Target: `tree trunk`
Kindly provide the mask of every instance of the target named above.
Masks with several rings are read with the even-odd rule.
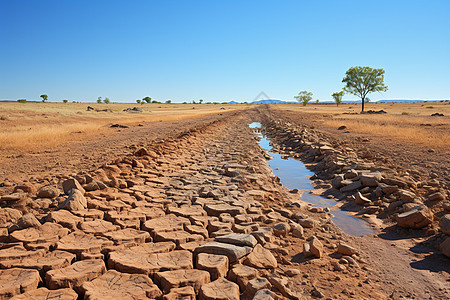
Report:
[[[362,97],[362,112],[361,110],[362,114],[364,112],[365,98],[366,97]]]

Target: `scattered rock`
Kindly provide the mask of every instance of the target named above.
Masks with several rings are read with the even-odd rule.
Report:
[[[444,233],[448,235],[450,235],[450,214],[447,214],[440,218],[439,224],[440,230]]]
[[[450,237],[448,237],[444,240],[445,241],[441,243],[440,248],[442,252],[445,256],[450,257]]]
[[[430,210],[424,205],[420,205],[412,209],[397,216],[397,223],[400,227],[409,228],[414,228],[419,229],[424,227],[428,225],[432,222],[433,216]]]
[[[14,296],[19,294],[37,289],[38,285],[41,281],[38,270],[23,269],[17,268],[11,268],[13,269],[0,270],[0,299],[8,299]]]
[[[275,269],[277,266],[277,261],[276,259],[271,252],[259,244],[257,244],[253,249],[253,251],[248,255],[244,261],[244,264],[255,268],[266,269]]]
[[[337,252],[338,252],[344,255],[352,255],[357,253],[357,250],[354,248],[348,245],[343,243],[339,243],[338,245]]]
[[[251,247],[243,247],[230,244],[215,242],[209,242],[195,249],[195,253],[205,253],[223,255],[227,256],[230,262],[233,263],[244,256],[250,253],[252,249]]]
[[[310,251],[315,257],[320,258],[321,258],[323,253],[323,246],[319,239],[317,237],[313,236],[309,243],[310,249]]]
[[[205,270],[209,272],[211,277],[211,280],[215,280],[221,277],[225,277],[228,272],[228,267],[229,261],[227,256],[203,253],[198,253],[197,259],[196,268],[201,270]]]
[[[40,188],[37,194],[37,197],[44,198],[54,198],[60,195],[60,190],[57,189],[57,188],[50,186],[45,186],[41,188]]]
[[[66,288],[55,290],[50,290],[44,287],[32,290],[16,296],[12,300],[31,300],[43,299],[74,300],[78,300],[78,294],[74,290],[70,288]]]
[[[182,270],[160,272],[155,273],[155,280],[162,288],[164,293],[168,293],[171,289],[181,287],[188,286],[192,286],[197,293],[203,285],[210,282],[210,277],[209,272],[203,270],[191,269],[184,269]]]
[[[202,285],[200,289],[199,298],[201,300],[212,300],[216,299],[231,300],[236,300],[240,299],[239,287],[238,285],[223,278],[220,278],[212,282]]]

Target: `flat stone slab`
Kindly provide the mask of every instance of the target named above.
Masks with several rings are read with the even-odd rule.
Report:
[[[140,213],[145,215],[147,220],[149,219],[153,219],[165,216],[165,212],[161,208],[155,207],[138,207],[134,208],[130,211]]]
[[[207,204],[203,207],[209,216],[214,216],[218,217],[223,213],[228,213],[232,216],[241,215],[239,214],[244,214],[245,212],[244,208],[236,206],[234,206],[226,204]]]
[[[255,247],[257,243],[257,241],[255,237],[249,234],[245,234],[234,233],[230,234],[221,236],[215,238],[215,241],[225,243],[241,246]]]
[[[195,300],[196,296],[194,288],[190,286],[184,286],[186,287],[176,288],[172,288],[168,294],[164,295],[163,300],[181,300],[179,299],[188,300]]]
[[[73,288],[75,291],[80,292],[80,288],[83,283],[91,280],[98,277],[106,272],[106,268],[104,263],[102,260],[94,259],[92,260],[85,260],[79,261],[67,267],[55,270],[48,271],[46,274],[46,281],[48,289],[69,288]]]
[[[5,225],[8,223],[16,223],[19,218],[22,217],[22,212],[16,209],[10,208],[0,208],[0,225]]]
[[[43,256],[23,257],[19,259],[8,260],[0,262],[0,267],[5,268],[9,268],[16,267],[28,269],[35,269],[39,271],[47,272],[49,270],[62,268],[68,266],[75,259],[75,255],[71,253],[63,251],[55,250],[55,251],[47,253]]]
[[[193,269],[193,257],[191,252],[184,250],[180,250],[164,253],[151,253],[146,255],[141,253],[136,253],[132,249],[124,251],[111,252],[108,262],[108,267],[122,272],[140,274],[151,275],[159,271],[185,269]]]
[[[202,270],[207,270],[210,274],[211,280],[215,280],[221,277],[225,277],[227,275],[229,262],[228,257],[224,255],[219,255],[203,253],[198,253],[197,259],[196,268]]]
[[[0,270],[0,299],[8,299],[13,296],[36,289],[41,279],[38,271],[29,269],[11,268],[13,269]]]
[[[108,232],[115,231],[120,229],[120,226],[114,224],[110,222],[100,219],[96,219],[96,220],[84,222],[80,224],[79,229],[88,234],[101,235]]]
[[[203,270],[199,270],[195,269],[189,270],[182,269],[182,270],[159,272],[155,274],[155,281],[159,283],[162,288],[164,293],[168,293],[172,288],[176,288],[188,286],[192,286],[197,293],[203,284],[210,282],[210,276],[208,272]]]
[[[252,251],[252,247],[243,247],[230,244],[215,242],[209,242],[195,249],[195,253],[207,253],[212,254],[223,255],[227,256],[230,262],[233,263],[248,254]]]
[[[200,241],[205,239],[202,235],[194,234],[189,233],[185,231],[173,231],[165,232],[167,231],[163,231],[161,232],[156,232],[155,235],[155,242],[163,242],[170,241],[174,242],[178,245],[194,241]]]
[[[185,224],[190,225],[190,220],[185,218],[176,216],[172,214],[170,214],[163,217],[152,219],[147,221],[143,224],[142,229],[151,232],[175,231],[183,230]]]
[[[26,249],[22,246],[17,245],[9,248],[1,249],[0,252],[0,265],[6,264],[7,266],[7,262],[13,260],[18,260],[22,259],[31,258],[41,257],[45,254],[45,250],[41,249],[35,250],[36,251],[31,251]],[[10,267],[5,267],[8,268]]]
[[[70,234],[62,238],[57,244],[57,249],[66,251],[77,254],[79,258],[82,252],[89,253],[99,253],[104,247],[113,245],[114,243],[106,238],[102,237],[98,237],[91,235],[86,234],[81,231],[75,231]]]
[[[177,216],[180,216],[188,218],[191,216],[206,216],[207,214],[206,212],[201,205],[183,205],[180,207],[170,207],[168,208],[168,212],[173,214]]]
[[[43,287],[38,289],[26,292],[22,294],[15,296],[12,300],[39,300],[46,299],[51,300],[55,299],[56,300],[78,300],[78,295],[73,289],[67,288],[60,289],[56,290],[48,290],[47,288]]]
[[[46,243],[54,243],[58,242],[61,238],[65,236],[69,233],[69,229],[65,228],[59,224],[47,222],[38,227],[32,227],[25,229],[12,232],[10,235],[13,241],[23,242],[24,244],[35,243],[33,244]]]
[[[134,229],[132,228],[126,228],[121,230],[115,231],[107,232],[101,235],[113,241],[117,245],[131,242],[144,243],[151,240],[149,232]]]
[[[162,293],[159,289],[151,280],[148,276],[140,274],[131,274],[121,273],[114,270],[109,270],[104,274],[97,278],[89,282],[86,282],[82,284],[81,288],[85,294],[84,298],[85,300],[104,299],[148,299],[146,298],[154,299],[161,296]]]
[[[202,285],[200,289],[199,298],[201,300],[239,300],[240,298],[239,286],[235,283],[229,281],[224,278],[220,278],[212,282]]]
[[[60,224],[64,227],[71,229],[76,229],[77,227],[83,220],[82,218],[75,215],[70,212],[71,211],[65,210],[60,210],[56,211],[51,211],[47,217],[47,222],[51,222]]]

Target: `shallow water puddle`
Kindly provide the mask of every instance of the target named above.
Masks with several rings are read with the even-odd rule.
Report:
[[[374,233],[367,222],[351,215],[347,212],[336,207],[337,202],[323,197],[311,194],[308,192],[314,189],[309,178],[315,174],[307,169],[301,161],[291,158],[284,159],[279,153],[273,152],[270,144],[270,140],[261,133],[261,124],[258,122],[254,122],[248,125],[254,130],[254,134],[259,138],[259,143],[261,147],[269,152],[272,159],[267,162],[272,169],[274,174],[280,178],[280,182],[289,189],[297,189],[306,191],[301,195],[301,200],[322,208],[329,207],[333,222],[343,230],[347,234],[355,236],[360,236]]]

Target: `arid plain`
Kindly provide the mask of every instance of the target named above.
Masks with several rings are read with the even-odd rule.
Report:
[[[386,114],[359,114],[360,104],[257,105],[253,104],[102,104],[80,103],[0,103],[0,299],[46,297],[105,299],[112,291],[119,298],[128,297],[157,299],[448,299],[450,295],[450,104],[446,102],[424,103],[368,103],[366,109]],[[267,162],[274,153],[301,161],[316,174],[309,179],[315,188],[311,193],[338,203],[334,208],[313,206],[301,198],[309,192],[284,187]],[[332,222],[332,209],[342,210],[366,222],[374,233],[361,236],[350,236]],[[261,123],[261,133],[270,140],[272,150],[263,149],[249,124]]]

